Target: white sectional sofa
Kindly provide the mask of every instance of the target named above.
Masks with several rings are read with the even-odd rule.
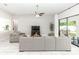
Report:
[[[59,50],[64,51],[70,51],[71,49],[71,40],[69,38],[65,37],[59,37],[57,38],[53,36],[47,36],[45,37],[20,37],[19,46],[19,51],[61,51]]]

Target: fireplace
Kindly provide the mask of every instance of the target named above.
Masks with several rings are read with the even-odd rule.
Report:
[[[31,36],[34,36],[36,33],[36,35],[40,36],[40,26],[32,26],[31,29]]]

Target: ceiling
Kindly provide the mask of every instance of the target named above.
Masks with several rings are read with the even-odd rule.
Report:
[[[1,9],[13,15],[19,15],[32,14],[36,11],[36,4],[34,3],[7,3],[7,5],[3,3],[0,3],[0,9]],[[76,4],[77,3],[41,3],[37,4],[39,5],[38,11],[40,12],[44,12],[46,14],[53,14],[58,13]]]

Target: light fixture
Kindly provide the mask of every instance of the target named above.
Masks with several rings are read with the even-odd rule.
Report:
[[[35,17],[40,17],[39,13],[38,12],[38,7],[40,6],[36,5]]]
[[[37,17],[40,17],[39,14],[34,15]]]
[[[36,5],[35,17],[39,17],[43,15],[45,13],[39,13],[38,11],[39,5]]]

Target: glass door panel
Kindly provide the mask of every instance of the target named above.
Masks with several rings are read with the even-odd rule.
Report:
[[[77,17],[70,17],[72,18],[68,18],[68,36],[71,37],[75,37],[77,34],[77,19],[76,21]]]
[[[77,46],[79,46],[79,16],[76,16],[68,18],[68,34],[71,39],[72,39],[72,43]]]
[[[60,22],[60,36],[64,34],[65,35],[67,36],[67,19],[61,19]]]

